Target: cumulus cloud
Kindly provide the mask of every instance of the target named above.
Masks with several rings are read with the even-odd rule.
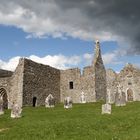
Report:
[[[25,58],[27,58],[38,63],[44,64],[45,65],[49,65],[56,68],[61,69],[66,69],[74,67],[76,67],[81,64],[84,66],[89,65],[91,65],[93,58],[94,57],[93,54],[86,53],[80,56],[65,56],[61,54],[55,55],[47,55],[43,57],[35,56],[37,55],[32,55],[28,57]],[[12,58],[7,61],[0,60],[0,69],[3,69],[13,71],[15,70],[19,62],[20,56],[17,56]],[[110,53],[106,53],[102,55],[103,60],[105,65],[113,64],[114,65],[123,63],[118,59],[118,52],[112,52]]]
[[[117,54],[120,52],[117,51],[113,51],[115,52],[106,53],[102,55],[102,58],[105,65],[108,65],[113,64],[114,65],[121,64],[124,62],[119,61],[119,56],[121,56]],[[92,62],[93,58],[93,54],[92,54],[87,53],[83,55],[83,59],[84,58],[83,60],[85,61],[85,64],[90,65]]]
[[[85,64],[88,65],[90,65],[92,62],[93,58],[93,54],[85,53],[83,56],[84,61],[85,59]]]
[[[29,34],[26,38],[37,37],[41,38],[51,36],[55,38],[65,38],[69,36],[86,40],[92,40],[97,39],[105,41],[106,40],[110,41],[111,40],[116,40],[119,42],[123,41],[127,47],[127,53],[136,54],[140,54],[140,49],[139,45],[140,41],[140,12],[139,8],[140,2],[139,0],[109,0],[105,2],[104,0],[29,0],[21,0],[23,1],[15,0],[5,0],[0,2],[0,24],[6,25],[10,25],[15,26],[22,29]]]
[[[102,55],[104,63],[104,64],[109,65],[107,64],[112,64],[116,65],[117,64],[121,64],[122,62],[118,60],[118,56],[116,52],[112,52],[110,53],[106,53]]]
[[[8,62],[0,60],[0,69],[11,70],[9,71],[14,71],[17,65],[18,65],[19,59],[21,57],[18,56],[16,57],[11,58],[9,61],[6,61]]]
[[[56,68],[63,69],[70,68],[68,67],[72,66],[70,67],[78,65],[81,61],[81,60],[80,56],[75,56],[67,57],[63,55],[59,54],[61,55],[53,55],[55,56],[48,55],[44,57],[41,57],[43,58],[33,55],[32,55],[28,58],[36,62],[41,63],[47,65],[49,65]]]
[[[26,57],[26,58],[30,59],[38,63],[39,63],[52,66],[53,67],[61,69],[65,69],[78,65],[81,61],[81,57],[79,56],[75,56],[67,57],[63,55],[59,54],[61,55],[53,55],[55,56],[48,55],[44,57],[40,57],[35,55],[30,55],[32,56]],[[18,64],[20,57],[18,56],[16,57],[11,58],[9,61],[4,61],[0,60],[0,69],[3,69],[13,71],[15,70]]]

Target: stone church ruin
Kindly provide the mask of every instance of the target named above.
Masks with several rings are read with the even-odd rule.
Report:
[[[119,94],[123,93],[123,98],[125,97],[126,102],[129,101],[140,101],[140,69],[136,68],[132,65],[128,64],[121,70],[119,74],[110,69],[106,70],[103,63],[100,47],[99,41],[96,41],[95,46],[95,51],[94,58],[90,66],[84,68],[82,74],[80,68],[74,68],[65,70],[61,70],[54,68],[50,66],[37,63],[25,58],[21,58],[17,67],[14,72],[4,70],[0,70],[0,96],[2,96],[3,102],[3,108],[12,108],[13,104],[17,104],[22,107],[23,106],[36,106],[45,105],[45,100],[50,94],[54,97],[55,103],[64,102],[65,97],[71,97],[73,103],[81,103],[81,93],[83,92],[86,98],[86,102],[95,102],[101,100],[106,100],[107,103],[115,103],[118,90],[117,88],[119,84],[122,88],[122,92]]]

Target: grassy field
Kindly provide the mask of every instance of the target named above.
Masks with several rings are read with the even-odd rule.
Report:
[[[57,105],[54,109],[47,109],[43,107],[37,107],[35,108],[31,107],[27,107],[23,108],[23,117],[19,119],[10,119],[10,110],[6,110],[5,114],[0,117],[0,140],[140,140],[140,102],[132,102],[134,103],[129,103],[124,107],[117,107],[113,106],[111,115],[101,115],[101,103],[79,104],[74,104],[73,108],[68,110],[64,109],[62,104]]]

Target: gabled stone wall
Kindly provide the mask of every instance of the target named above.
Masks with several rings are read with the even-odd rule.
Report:
[[[53,68],[49,66],[37,63],[27,59],[24,59],[24,70],[23,87],[23,105],[28,105],[32,106],[33,104],[33,98],[36,97],[36,105],[44,105],[46,97],[50,94],[52,94],[55,99],[55,100],[57,103],[60,102],[60,70]]]
[[[133,93],[133,100],[136,101],[140,101],[140,69],[137,68],[130,64],[127,64],[124,68],[119,74],[118,79],[118,83],[120,83],[120,84],[123,88],[124,93],[125,91],[126,97],[127,102],[128,100],[128,90],[130,89]]]

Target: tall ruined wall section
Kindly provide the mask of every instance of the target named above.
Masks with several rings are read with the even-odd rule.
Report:
[[[61,102],[63,102],[65,97],[69,96],[72,97],[73,102],[76,103],[80,103],[81,92],[82,93],[83,91],[87,102],[94,102],[95,100],[94,83],[94,79],[93,68],[91,67],[85,67],[83,71],[83,75],[81,75],[80,69],[76,68],[74,69],[62,70],[61,72],[61,76],[60,80],[61,82],[60,86],[61,94]],[[73,87],[71,90],[70,85],[71,81],[73,83]]]
[[[118,80],[119,84],[123,87],[123,90],[126,94],[126,100],[129,101],[129,95],[127,94],[131,94],[131,95],[133,99],[133,101],[140,101],[140,69],[136,68],[132,65],[131,64],[127,64],[124,68],[123,71],[122,69],[118,76]]]
[[[96,101],[95,88],[95,77],[94,70],[92,66],[88,66],[90,67],[85,67],[83,70],[83,75],[82,75],[80,80],[81,82],[81,88],[82,90],[86,95],[87,102],[95,102]]]
[[[97,102],[99,100],[106,100],[107,87],[106,78],[106,72],[103,62],[101,55],[100,45],[98,41],[97,40],[95,48],[95,52],[93,64],[92,64],[94,69],[95,75],[95,88],[96,98]]]
[[[10,79],[10,83],[9,85],[10,89],[9,98],[9,103],[8,105],[10,109],[13,103],[15,103],[20,104],[18,105],[22,106],[22,102],[23,98],[22,99],[23,93],[23,78],[24,72],[23,74],[24,70],[24,61],[25,60],[21,59],[20,58],[19,63],[15,71]]]
[[[46,65],[36,63],[30,60],[26,59],[24,61],[24,76],[23,95],[23,105],[33,105],[33,98],[36,97],[37,99],[37,105],[43,105],[45,104],[45,100],[48,95],[51,94],[55,97],[56,102],[60,102],[60,72],[59,70]]]
[[[107,71],[106,69],[106,73],[107,85],[107,94],[106,99],[107,103],[114,103],[115,101],[115,97],[117,90],[118,83],[117,80],[117,75],[112,69],[108,69]]]
[[[79,96],[80,88],[80,84],[81,82],[77,79],[80,79],[80,69],[76,68],[75,69],[61,70],[60,77],[60,86],[61,98],[61,102],[63,102],[65,97],[69,96],[72,97],[73,102],[79,102]],[[70,88],[70,81],[73,86],[73,88]]]

